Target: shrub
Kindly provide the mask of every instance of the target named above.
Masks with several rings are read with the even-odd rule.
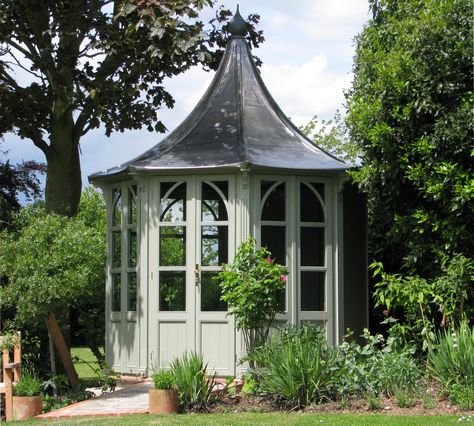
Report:
[[[402,352],[393,348],[394,340],[390,338],[387,341],[379,334],[373,336],[365,329],[362,337],[366,340],[365,346],[352,341],[347,341],[337,348],[339,358],[340,372],[338,376],[337,390],[339,396],[350,394],[363,394],[378,395],[383,394],[390,396],[401,393],[413,393],[419,390],[422,372],[413,357],[411,349],[405,348]]]
[[[243,242],[237,251],[233,264],[225,265],[217,277],[222,293],[221,299],[229,304],[229,315],[234,315],[237,329],[242,330],[248,354],[265,342],[268,337],[269,331],[276,314],[284,311],[281,301],[281,295],[285,288],[287,271],[284,267],[274,262],[269,251],[265,247],[255,251],[255,239],[250,237],[247,241]],[[251,368],[255,367],[250,360]]]
[[[194,409],[198,411],[205,410],[213,397],[212,390],[215,383],[215,375],[211,377],[206,376],[207,365],[204,365],[202,355],[191,352],[190,354],[184,353],[182,357],[174,359],[171,364],[171,373],[174,378],[174,382],[178,390],[180,406],[185,409]]]
[[[330,397],[333,393],[335,380],[337,374],[336,367],[337,355],[334,349],[328,348],[324,331],[318,327],[308,324],[297,328],[293,326],[287,327],[279,331],[278,335],[255,351],[251,356],[261,367],[255,371],[259,381],[259,389],[263,394],[271,395],[284,404],[299,407],[318,402]]]
[[[29,397],[41,395],[41,387],[42,383],[40,379],[34,371],[25,367],[22,371],[22,374],[15,387],[14,392],[16,396],[25,396]]]
[[[444,390],[453,403],[467,409],[474,409],[474,327],[470,327],[467,320],[463,319],[460,323],[459,327],[449,331],[443,331],[438,334],[434,348],[429,352],[427,364],[432,376],[442,385]]]
[[[174,385],[174,378],[172,372],[168,370],[154,370],[152,373],[152,378],[153,384],[155,389],[171,389]]]

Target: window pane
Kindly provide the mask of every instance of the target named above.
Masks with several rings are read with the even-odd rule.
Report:
[[[272,258],[274,258],[276,262],[282,265],[286,265],[286,226],[266,226],[261,226],[261,246],[267,248],[271,252]]]
[[[185,299],[186,295],[185,284],[185,271],[162,271],[159,273],[160,277],[159,302],[159,311],[185,311]]]
[[[112,267],[115,268],[119,268],[121,265],[121,231],[113,231],[112,234]]]
[[[201,311],[227,311],[227,303],[220,300],[221,290],[217,280],[213,279],[217,273],[217,272],[204,271],[206,272],[201,272]]]
[[[324,311],[325,297],[325,272],[307,271],[302,271],[301,274],[301,295],[300,293],[301,307],[301,311]]]
[[[268,196],[265,201],[263,206],[261,220],[276,221],[285,221],[285,183],[283,182],[274,188]],[[275,182],[265,181],[261,181],[261,197],[263,201],[263,199],[271,187]]]
[[[186,228],[182,226],[160,226],[160,266],[182,266],[186,265]]]
[[[161,208],[160,221],[165,222],[173,222],[186,221],[186,183],[183,183],[177,187],[169,194],[167,198],[164,198],[169,190],[176,182],[162,182],[160,194],[161,202]]]
[[[121,224],[121,215],[122,207],[121,190],[119,189],[113,189],[112,196],[112,226],[120,226]]]
[[[310,184],[318,193],[323,201],[325,201],[325,187],[324,183],[310,183]]]
[[[203,182],[202,185],[202,204],[201,221],[224,221],[228,220],[227,209],[224,201],[219,193],[210,185]],[[212,182],[217,186],[227,200],[228,194],[228,185],[227,181],[221,181],[219,182]]]
[[[300,232],[301,266],[325,266],[325,251],[324,228],[320,227],[301,227]]]
[[[118,273],[116,274],[112,274],[112,311],[116,312],[120,312],[121,310],[121,275],[122,274]]]
[[[220,265],[228,262],[228,226],[202,226],[201,245],[201,264],[205,266]]]
[[[129,190],[128,197],[128,224],[133,224],[137,223],[137,208],[136,204],[137,192],[137,187],[138,186],[134,185],[130,187],[129,186],[128,192]]]
[[[305,222],[324,222],[324,214],[323,209],[319,200],[313,190],[309,188],[306,184],[302,183],[300,185],[300,221]]]
[[[137,231],[134,229],[129,229],[128,232],[128,245],[129,243],[128,252],[128,266],[131,267],[135,267],[137,264]]]
[[[127,306],[127,310],[130,311],[136,311],[137,309],[137,274],[134,272],[130,273],[128,273],[128,285]]]

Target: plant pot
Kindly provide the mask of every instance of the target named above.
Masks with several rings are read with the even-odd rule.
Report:
[[[178,393],[177,389],[149,389],[149,414],[170,414],[178,412]]]
[[[43,406],[43,401],[42,396],[34,396],[30,397],[26,396],[13,396],[13,420],[25,420],[35,416],[41,414]]]

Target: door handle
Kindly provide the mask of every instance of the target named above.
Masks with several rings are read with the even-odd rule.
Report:
[[[194,272],[195,278],[195,286],[198,287],[200,283],[200,268],[199,264],[195,264],[195,268]]]

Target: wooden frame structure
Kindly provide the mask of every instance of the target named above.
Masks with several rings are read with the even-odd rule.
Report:
[[[0,383],[0,395],[5,393],[5,419],[8,421],[13,419],[13,390],[16,383],[19,379],[21,374],[21,333],[17,331],[13,349],[8,348],[4,348],[2,352],[2,380]],[[1,347],[6,340],[6,336],[0,336],[0,345]],[[11,362],[11,352],[13,352],[13,362]]]

